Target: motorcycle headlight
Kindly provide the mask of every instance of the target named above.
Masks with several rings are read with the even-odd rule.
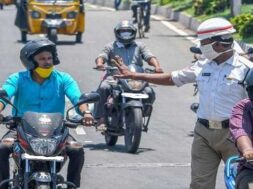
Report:
[[[31,17],[35,19],[37,19],[41,17],[41,16],[40,12],[36,11],[32,11],[31,13]]]
[[[129,79],[127,82],[127,83],[131,90],[137,91],[141,90],[144,86],[145,82],[137,80],[133,80]]]
[[[77,12],[73,11],[67,13],[67,17],[68,19],[72,19],[76,18],[77,14]]]
[[[45,156],[52,155],[56,149],[57,141],[58,140],[52,139],[35,138],[30,141],[30,145],[33,151],[39,155],[41,155]]]

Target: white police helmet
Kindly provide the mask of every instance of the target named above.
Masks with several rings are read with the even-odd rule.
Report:
[[[200,24],[197,30],[197,39],[200,40],[201,40],[218,36],[221,36],[225,38],[231,38],[232,36],[231,34],[235,33],[236,31],[232,24],[227,20],[223,18],[219,17],[215,18],[212,18],[208,19]]]

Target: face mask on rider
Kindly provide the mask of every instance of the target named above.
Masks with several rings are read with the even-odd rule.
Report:
[[[225,51],[221,52],[216,52],[213,48],[213,44],[217,42],[216,41],[214,42],[206,45],[202,45],[201,44],[200,49],[202,53],[207,59],[212,60],[213,60],[222,54],[233,50],[234,49],[229,49]],[[226,44],[228,44],[227,42]]]
[[[35,70],[35,71],[40,77],[44,78],[48,78],[51,74],[53,70],[53,66],[49,68],[45,68],[37,67]]]
[[[130,38],[130,37],[132,33],[133,32],[129,32],[128,31],[124,32],[121,32],[120,35],[123,39],[127,39]]]

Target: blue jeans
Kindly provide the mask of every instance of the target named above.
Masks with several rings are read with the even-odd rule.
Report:
[[[119,10],[118,9],[121,3],[121,0],[114,0],[114,6],[115,10]]]
[[[136,20],[137,18],[137,10],[138,6],[143,6],[144,10],[145,12],[146,10],[146,14],[144,14],[144,25],[146,26],[150,26],[150,15],[151,5],[151,1],[150,1],[146,3],[139,3],[139,5],[132,5],[132,7],[131,7],[133,12],[133,16]]]

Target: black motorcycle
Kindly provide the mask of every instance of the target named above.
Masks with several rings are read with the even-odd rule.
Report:
[[[105,111],[106,131],[102,132],[105,137],[106,144],[110,146],[114,146],[117,142],[119,136],[124,136],[125,142],[126,151],[130,153],[135,153],[138,149],[140,144],[142,131],[147,132],[150,119],[152,111],[152,104],[146,103],[143,100],[147,99],[149,96],[145,93],[144,88],[149,85],[147,82],[143,81],[128,79],[114,79],[112,75],[118,74],[118,68],[109,66],[105,68],[107,77],[107,79],[111,85],[111,94],[108,99],[105,105]],[[143,68],[134,64],[130,64],[129,69],[133,72],[144,72]],[[149,71],[151,70],[145,69]]]
[[[64,120],[62,114],[58,113],[48,113],[26,112],[23,117],[11,116],[5,117],[3,122],[7,127],[9,129],[13,129],[17,131],[17,139],[11,138],[4,138],[1,142],[3,144],[13,148],[12,156],[14,163],[13,178],[5,180],[0,183],[0,189],[3,184],[9,183],[9,189],[62,189],[68,186],[75,188],[77,187],[73,183],[65,181],[64,177],[59,174],[57,174],[63,166],[67,159],[66,151],[66,147],[75,148],[82,148],[83,145],[75,141],[68,142],[67,139],[69,132],[69,128],[75,128],[82,123],[81,115],[78,119],[69,117],[69,111],[74,108],[86,103],[92,103],[99,100],[99,94],[95,93],[89,93],[81,95],[79,102],[74,106],[67,110],[66,120],[65,118]],[[18,110],[7,98],[6,92],[0,89],[0,99],[11,105],[16,111],[16,116]]]

